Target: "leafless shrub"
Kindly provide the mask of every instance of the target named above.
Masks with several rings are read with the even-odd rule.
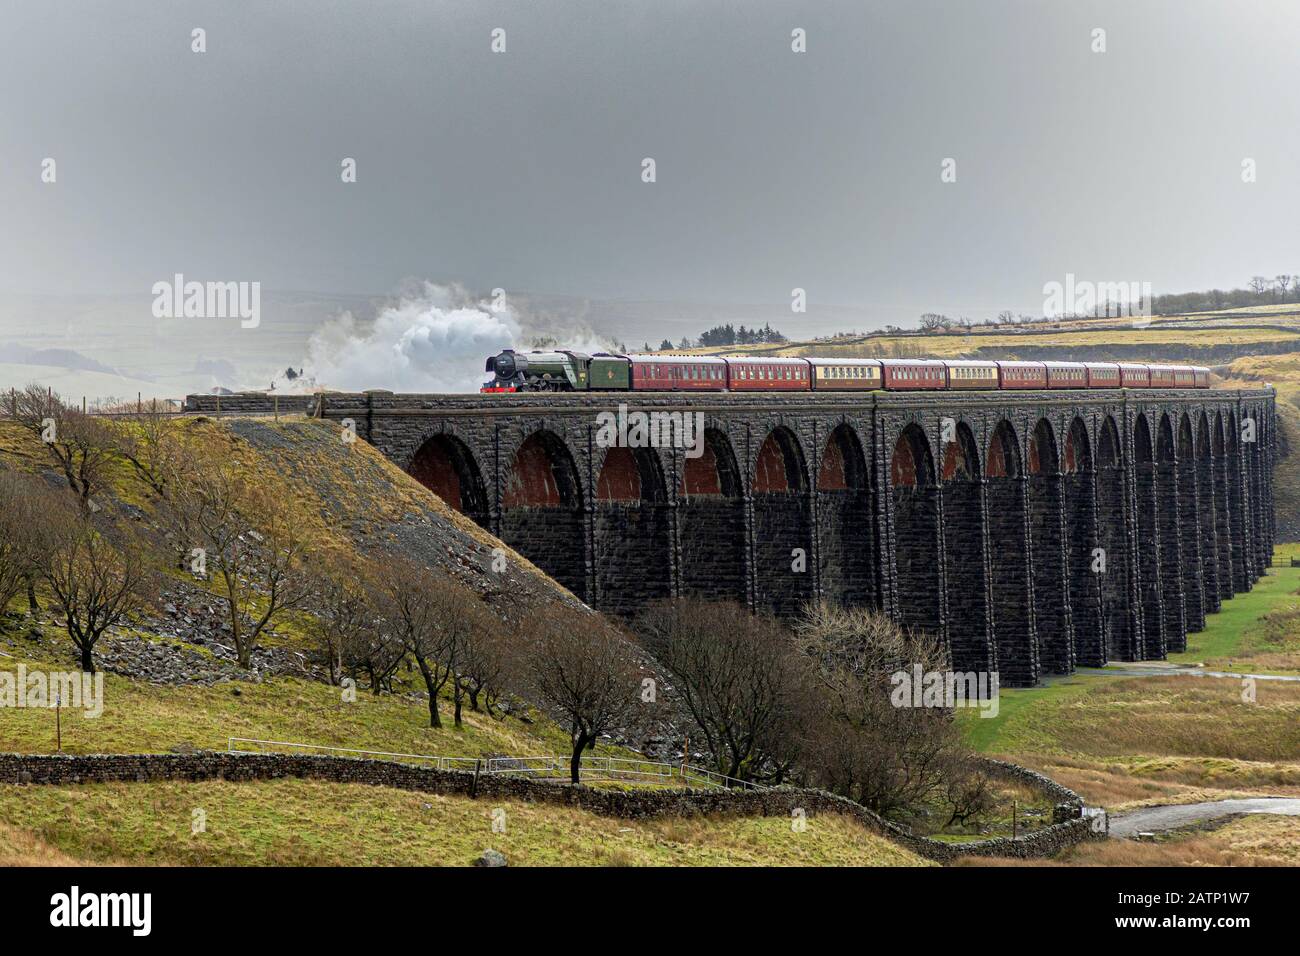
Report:
[[[184,446],[176,435],[174,425],[163,406],[155,403],[128,406],[131,413],[105,423],[105,427],[111,439],[111,448],[131,466],[133,476],[159,498],[166,498],[168,482],[183,477],[188,468],[189,457]]]
[[[571,743],[570,773],[573,784],[580,781],[581,752],[593,745],[600,735],[635,720],[640,703],[640,672],[634,660],[631,646],[605,619],[592,615],[580,624],[574,621],[573,611],[540,610],[532,617],[523,662],[524,676],[536,700],[569,727]]]
[[[470,634],[460,660],[456,677],[459,692],[468,697],[471,709],[478,713],[481,701],[489,716],[497,716],[494,708],[504,691],[512,673],[518,670],[519,635],[504,630],[498,626],[485,626]]]
[[[108,529],[99,526],[92,517],[50,501],[46,519],[42,574],[64,619],[64,626],[80,656],[81,669],[91,673],[95,671],[94,648],[107,630],[123,623],[154,600],[155,576],[141,548],[127,535],[118,535],[118,541],[111,540]]]
[[[450,681],[453,696],[454,726],[461,727],[465,691],[460,682],[452,680],[461,670],[470,646],[480,632],[490,629],[496,623],[477,595],[444,573],[432,571],[409,559],[394,557],[386,560],[381,582],[377,590],[377,605],[386,626],[415,662],[426,685],[431,727],[442,727],[437,697]]]
[[[309,548],[292,506],[279,489],[259,485],[242,476],[233,462],[212,452],[196,452],[184,469],[169,472],[167,497],[162,510],[178,540],[198,549],[216,593],[225,603],[233,641],[240,666],[249,667],[253,650],[267,627],[286,612],[302,607],[312,590],[305,566]]]
[[[945,826],[950,827],[954,825],[967,826],[988,816],[996,808],[997,798],[989,777],[983,770],[967,761],[960,761],[952,768],[945,791],[945,799],[949,814],[949,818]]]
[[[33,582],[39,576],[42,545],[42,528],[49,515],[49,500],[53,495],[40,479],[12,470],[2,470],[0,474],[0,612],[26,587],[31,603],[35,600]]]
[[[90,497],[103,487],[112,457],[113,434],[101,420],[65,404],[55,392],[35,382],[10,394],[11,412],[14,418],[41,443],[54,463],[61,471],[83,508],[88,508]]]
[[[752,615],[736,604],[686,599],[653,607],[638,620],[638,631],[645,646],[670,673],[675,687],[722,773],[743,780],[782,780],[789,772],[797,752],[795,734],[798,715],[807,705],[809,666],[795,646],[788,631],[770,617]]]
[[[926,672],[946,670],[948,657],[927,635],[906,631],[882,613],[871,609],[844,609],[822,604],[809,608],[796,626],[798,641],[815,665],[820,718],[807,723],[801,760],[813,783],[857,801],[886,816],[903,816],[920,805],[944,799],[952,782],[963,774],[966,752],[950,710],[932,707],[896,706],[891,699],[893,672],[919,667]]]
[[[309,627],[316,644],[326,664],[330,684],[338,685],[342,677],[345,661],[358,651],[375,646],[370,633],[376,629],[376,613],[370,601],[368,568],[350,555],[331,553],[318,560],[312,581],[313,593],[310,601],[313,612]],[[372,690],[376,685],[373,670],[371,676]]]

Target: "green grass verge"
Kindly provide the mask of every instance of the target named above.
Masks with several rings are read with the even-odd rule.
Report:
[[[566,754],[569,749],[568,734],[536,712],[527,723],[518,716],[500,720],[466,710],[463,729],[452,729],[450,707],[443,705],[444,728],[430,729],[426,702],[394,694],[375,697],[360,689],[355,702],[345,703],[338,688],[305,680],[279,678],[258,682],[235,682],[208,687],[154,685],[105,674],[103,714],[90,719],[77,712],[62,713],[62,750],[71,753],[164,752],[179,748],[226,749],[228,736],[404,753],[449,756]],[[0,715],[0,752],[51,753],[56,749],[55,713],[49,709],[8,708]],[[0,670],[15,671],[19,662],[30,668],[65,669],[71,665],[31,659],[0,658]],[[601,747],[598,752],[623,754],[623,750]]]
[[[759,865],[872,866],[927,865],[922,859],[844,817],[810,817],[803,832],[795,832],[788,817],[698,818],[635,822],[602,817],[572,808],[510,801],[499,804],[383,788],[288,779],[253,783],[175,782],[48,787],[0,786],[0,866],[72,859],[78,862],[197,865],[469,865],[488,846],[503,852],[512,865]],[[504,810],[505,833],[492,831],[493,809]],[[205,832],[192,833],[196,811],[202,811]],[[9,860],[4,846],[21,847]]]

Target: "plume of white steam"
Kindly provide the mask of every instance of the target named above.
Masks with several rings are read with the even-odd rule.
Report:
[[[459,289],[427,282],[382,310],[373,323],[364,327],[348,311],[321,327],[309,340],[303,377],[287,389],[313,387],[344,391],[384,389],[400,392],[475,392],[484,379],[484,359],[514,344],[520,333],[519,323],[508,306],[495,310],[487,303],[472,301]]]

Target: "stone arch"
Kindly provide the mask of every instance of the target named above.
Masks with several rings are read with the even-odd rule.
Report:
[[[563,440],[554,432],[541,428],[529,435],[518,447],[508,467],[502,495],[501,538],[581,599],[588,600],[586,581],[586,526],[582,484],[574,457]]]
[[[488,495],[481,471],[470,448],[457,436],[447,433],[440,433],[427,438],[412,457],[407,469],[409,474],[453,508],[469,517],[482,527],[490,528],[490,511]]]
[[[1170,652],[1186,651],[1186,635],[1204,629],[1205,602],[1203,590],[1199,496],[1194,432],[1190,416],[1184,411],[1177,418],[1175,479],[1176,499],[1177,535],[1174,541],[1181,578],[1183,629],[1176,634],[1169,633],[1168,648]]]
[[[769,432],[760,446],[755,462],[752,486],[754,493],[807,491],[808,486],[806,461],[799,439],[791,429],[784,425],[778,425]]]
[[[944,558],[948,635],[954,670],[961,672],[976,671],[992,672],[997,669],[997,656],[988,596],[984,488],[979,452],[973,432],[965,421],[957,421],[951,441],[942,443],[941,462]]]
[[[1229,516],[1232,530],[1231,547],[1232,581],[1234,592],[1239,593],[1248,590],[1250,584],[1247,565],[1247,539],[1249,532],[1246,521],[1243,472],[1239,451],[1240,447],[1238,418],[1235,412],[1230,410],[1226,419],[1224,456],[1228,487]]]
[[[1130,584],[1129,539],[1127,524],[1125,454],[1115,419],[1107,414],[1098,428],[1096,470],[1098,540],[1100,551],[1090,559],[1090,567],[1100,578],[1104,631],[1107,639],[1106,658],[1112,660],[1137,660],[1141,620],[1138,606],[1134,606]]]
[[[986,470],[988,478],[1019,478],[1023,476],[1022,460],[1019,441],[1014,428],[1008,420],[999,421],[990,438],[986,458]]]
[[[1234,527],[1231,520],[1230,483],[1226,447],[1224,412],[1220,409],[1215,411],[1211,427],[1211,452],[1216,506],[1215,513],[1215,528],[1217,539],[1217,562],[1220,600],[1230,599],[1234,594],[1233,549]]]
[[[1164,575],[1161,559],[1164,555],[1162,533],[1164,512],[1161,508],[1161,483],[1157,459],[1172,454],[1172,438],[1158,423],[1154,439],[1147,414],[1139,412],[1135,418],[1133,435],[1137,539],[1135,543],[1135,575],[1139,584],[1143,620],[1141,641],[1135,647],[1135,660],[1158,659],[1165,657],[1165,606],[1162,582]],[[1177,614],[1181,615],[1181,598]]]
[[[1019,440],[1011,423],[1004,419],[997,423],[988,440],[986,457],[988,526],[991,592],[999,671],[1002,683],[1012,686],[1030,686],[1037,682],[1040,669],[1029,554],[1028,495]]]
[[[1203,609],[1206,614],[1218,612],[1221,605],[1219,570],[1219,551],[1217,532],[1216,484],[1212,451],[1210,416],[1203,408],[1197,418],[1195,454],[1197,505],[1197,528],[1199,537],[1202,578]]]
[[[902,430],[894,446],[890,461],[891,487],[933,487],[935,483],[934,466],[929,444],[923,429],[918,425],[911,423]]]
[[[1054,430],[1050,421],[1045,417],[1038,420],[1030,437],[1028,448],[1027,470],[1030,475],[1059,473],[1058,453]]]
[[[601,608],[617,614],[630,614],[649,602],[670,597],[672,592],[671,555],[672,544],[670,514],[666,485],[658,457],[652,448],[631,448],[619,446],[607,449],[599,469],[593,511],[593,530],[595,601]]]
[[[1248,405],[1243,410],[1243,431],[1246,420],[1254,421],[1254,441],[1240,441],[1239,450],[1244,462],[1248,491],[1246,503],[1250,540],[1248,551],[1248,581],[1252,584],[1264,574],[1270,559],[1266,542],[1266,531],[1267,521],[1264,511],[1264,458],[1263,449],[1267,440],[1268,425],[1262,406]]]
[[[831,601],[847,606],[875,604],[873,529],[869,474],[866,457],[857,432],[848,422],[842,422],[832,429],[823,448],[817,479],[820,581],[823,594]]]
[[[1063,480],[1060,470],[1055,430],[1046,417],[1037,420],[1027,442],[1028,508],[1033,594],[1036,607],[1034,617],[1041,666],[1045,672],[1061,674],[1073,671],[1075,662],[1069,590],[1064,519]]]
[[[768,433],[759,447],[751,483],[754,527],[755,607],[783,615],[794,615],[813,595],[814,567],[812,549],[811,504],[806,459],[798,438],[788,426],[778,425]]]
[[[712,600],[730,600],[744,603],[748,600],[744,493],[741,472],[730,441],[724,432],[714,428],[706,428],[700,456],[693,458],[684,458],[677,490],[677,516],[680,560],[679,587],[682,594]]]
[[[1076,416],[1072,420],[1067,434],[1062,461],[1062,472],[1066,474],[1087,473],[1093,470],[1094,466],[1091,444],[1086,423],[1081,416]]]
[[[902,428],[893,446],[890,459],[890,469],[896,585],[896,614],[902,624],[929,633],[937,640],[944,640],[943,625],[939,530],[940,502],[930,444],[923,429],[913,421]]]
[[[1102,576],[1094,571],[1095,554],[1100,546],[1098,535],[1095,467],[1087,425],[1082,417],[1075,416],[1067,429],[1062,460],[1062,493],[1064,501],[1065,545],[1070,613],[1076,663],[1081,666],[1100,667],[1107,662],[1106,618],[1103,612],[1101,586]]]

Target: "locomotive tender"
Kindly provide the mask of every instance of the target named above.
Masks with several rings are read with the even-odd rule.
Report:
[[[771,392],[846,391],[974,390],[1159,388],[1166,389],[1209,389],[1208,367],[1158,364],[906,359],[877,359],[798,357],[755,357],[723,358],[705,355],[580,353],[568,350],[520,352],[508,349],[487,359],[485,370],[495,376],[481,387],[482,394],[540,391],[767,391]]]

